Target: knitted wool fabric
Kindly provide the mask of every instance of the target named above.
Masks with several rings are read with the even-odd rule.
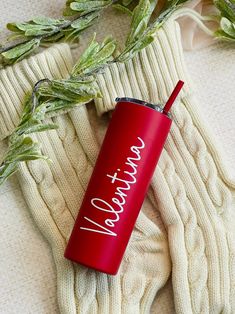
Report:
[[[21,165],[19,175],[20,183],[34,220],[51,245],[57,271],[58,301],[62,313],[148,313],[154,297],[172,274],[172,280],[175,309],[176,313],[235,313],[235,267],[234,256],[235,252],[234,209],[235,182],[231,180],[223,165],[219,152],[210,133],[197,110],[197,103],[193,95],[193,90],[184,65],[180,34],[177,22],[170,20],[158,31],[155,42],[126,64],[115,64],[102,75],[98,75],[98,83],[104,96],[102,100],[97,100],[94,107],[82,106],[66,114],[50,118],[59,125],[59,129],[32,136],[42,143],[42,151],[54,161],[50,167],[45,161],[32,161]],[[186,82],[181,97],[172,108],[173,124],[160,160],[128,246],[120,270],[116,276],[109,276],[70,262],[63,258],[63,254],[96,159],[109,119],[103,114],[115,108],[115,96],[129,96],[152,102],[165,102],[179,78]],[[68,45],[59,45],[1,72],[1,82],[0,89],[2,97],[0,107],[2,114],[1,135],[3,139],[11,132],[19,119],[21,97],[35,81],[43,77],[66,77],[72,63]]]
[[[104,96],[103,100],[96,100],[99,114],[112,109],[115,105],[114,98],[120,94],[153,102],[165,103],[171,91],[180,78],[186,82],[180,101],[174,105],[171,111],[174,122],[163,152],[153,178],[150,190],[155,198],[157,207],[167,231],[169,248],[172,264],[172,280],[174,296],[175,309],[177,313],[235,313],[235,289],[234,285],[235,273],[235,215],[234,211],[235,205],[235,181],[230,178],[221,159],[221,153],[197,108],[197,102],[193,94],[193,86],[184,65],[179,24],[173,20],[167,22],[157,34],[155,43],[149,46],[126,65],[116,64],[106,71],[105,75],[99,76],[98,81]]]
[[[82,106],[67,114],[50,118],[60,126],[58,130],[50,132],[44,132],[31,136],[42,144],[42,151],[54,162],[51,166],[41,161],[30,162],[21,165],[19,175],[20,184],[34,219],[43,234],[51,246],[57,271],[58,302],[61,313],[148,313],[156,292],[164,285],[170,275],[170,261],[166,235],[150,220],[142,212],[135,229],[129,248],[118,275],[114,277],[94,271],[83,266],[74,264],[63,257],[64,251],[80,206],[100,148],[107,122],[99,127],[100,137],[96,138],[96,131],[91,126],[89,114],[86,106]],[[44,77],[66,77],[72,66],[72,59],[68,45],[57,45],[50,49],[1,72],[1,104],[2,110],[1,139],[10,134],[19,121],[23,97],[33,83]],[[152,208],[151,203],[146,199],[145,208]],[[94,105],[91,115],[96,114]],[[97,123],[101,120],[96,115]]]

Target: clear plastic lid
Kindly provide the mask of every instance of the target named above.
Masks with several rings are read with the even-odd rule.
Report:
[[[117,97],[115,100],[115,101],[120,102],[130,102],[141,105],[147,107],[151,108],[166,115],[170,118],[172,118],[170,113],[165,113],[163,110],[163,105],[150,103],[146,102],[146,101],[133,98],[127,97],[120,97],[122,98]]]

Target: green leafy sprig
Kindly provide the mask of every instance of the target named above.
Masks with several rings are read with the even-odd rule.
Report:
[[[100,45],[96,42],[94,38],[73,69],[71,75],[68,79],[56,80],[52,80],[44,79],[36,83],[31,96],[27,96],[23,106],[23,111],[20,123],[9,138],[9,147],[0,166],[0,185],[10,176],[17,171],[20,162],[25,161],[39,159],[48,160],[48,157],[42,154],[40,150],[40,144],[32,140],[28,135],[33,133],[45,131],[59,127],[53,123],[44,123],[45,119],[60,112],[65,112],[77,106],[88,102],[95,98],[102,97],[95,80],[94,74],[101,66],[105,66],[112,58],[112,55],[116,47],[115,41],[109,37]]]
[[[157,1],[152,0],[150,1],[144,0],[140,0],[138,6],[134,9],[132,18],[131,29],[127,38],[125,48],[122,52],[115,60],[119,62],[124,62],[130,59],[137,53],[147,46],[154,40],[154,36],[156,32],[162,25],[170,16],[177,9],[188,0],[168,0],[157,18],[149,25],[151,15],[157,4]]]
[[[135,4],[136,1],[132,0],[124,0],[120,1],[117,3],[115,3],[111,6],[121,12],[129,15],[130,16],[131,16],[133,15],[133,11]]]
[[[215,36],[219,38],[231,41],[235,41],[235,1],[233,0],[214,0],[214,3],[220,12],[220,25],[219,29],[215,32]]]
[[[81,33],[83,31],[92,25],[99,17],[102,11],[111,5],[112,1],[86,1],[86,3],[83,1],[86,6],[86,10],[74,11],[77,15],[69,19],[55,19],[47,17],[37,17],[27,22],[19,23],[8,23],[7,27],[13,34],[8,37],[8,41],[15,41],[7,47],[0,47],[0,68],[17,62],[34,52],[39,46],[47,46],[50,44],[61,41],[72,43],[78,41]],[[104,5],[98,5],[97,2],[102,2]],[[73,2],[69,3],[72,7]]]
[[[32,104],[33,100],[31,96],[27,95],[25,100],[24,105],[22,116],[19,124],[12,134],[9,138],[9,146],[8,150],[0,167],[0,185],[10,176],[18,170],[19,163],[23,161],[41,159],[49,160],[47,159],[49,158],[41,154],[40,148],[40,144],[33,141],[31,137],[27,135],[35,132],[39,132],[56,128],[57,126],[53,124],[49,124],[43,123],[47,109],[46,104],[42,104],[39,106],[34,107]]]
[[[63,13],[66,16],[70,16],[78,14],[78,12],[82,14],[86,14],[90,12],[99,11],[104,9],[105,8],[106,8],[116,1],[108,0],[99,1],[95,0],[71,0],[67,0],[66,2],[66,6]]]
[[[36,83],[31,97],[27,97],[23,107],[23,112],[21,120],[18,126],[9,138],[9,147],[7,152],[0,167],[0,184],[2,183],[17,170],[20,162],[29,160],[40,159],[49,160],[46,156],[41,153],[39,144],[33,141],[28,135],[34,133],[53,129],[58,127],[55,124],[45,123],[45,119],[60,112],[65,112],[77,106],[88,102],[95,98],[102,97],[96,81],[96,75],[102,71],[108,66],[115,62],[124,62],[132,57],[139,51],[151,43],[154,37],[154,31],[159,28],[175,9],[182,1],[170,1],[166,9],[167,13],[162,12],[155,22],[148,26],[150,17],[156,5],[157,1],[140,0],[133,13],[131,27],[124,50],[118,56],[114,57],[116,53],[116,42],[110,37],[106,38],[100,45],[95,39],[95,36],[74,67],[69,78],[60,80],[42,80]]]

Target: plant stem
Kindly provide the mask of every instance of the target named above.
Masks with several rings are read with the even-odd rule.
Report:
[[[53,35],[57,34],[62,31],[61,30],[65,29],[71,25],[75,20],[82,18],[89,15],[89,14],[93,13],[93,11],[88,13],[87,13],[83,15],[75,16],[70,20],[67,21],[63,24],[57,27],[58,28],[54,30],[43,35],[36,36],[32,37],[40,40],[40,42],[45,39]],[[31,36],[29,39],[23,40],[17,43],[13,43],[13,44],[3,48],[0,48],[0,53],[5,52],[22,44],[29,42],[32,38]]]
[[[40,42],[49,37],[57,34],[63,30],[67,28],[76,20],[82,19],[83,18],[92,14],[98,10],[92,10],[94,11],[90,11],[84,14],[77,14],[73,16],[63,24],[57,27],[58,28],[46,34],[32,37],[29,37],[29,39],[22,40],[16,43],[14,43],[6,47],[4,47],[0,48],[0,54],[7,51],[20,45],[28,42],[33,38],[39,39],[40,41]],[[119,1],[117,0],[113,0],[112,3],[113,4]],[[101,9],[100,11],[102,11]]]

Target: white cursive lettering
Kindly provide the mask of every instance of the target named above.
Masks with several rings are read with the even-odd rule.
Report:
[[[131,146],[130,151],[136,155],[127,158],[125,165],[129,166],[129,169],[123,171],[122,177],[119,177],[121,169],[119,167],[113,175],[107,174],[105,175],[109,178],[111,178],[111,184],[118,183],[122,185],[117,187],[115,193],[116,197],[111,198],[112,205],[108,202],[102,199],[98,198],[92,198],[91,203],[95,208],[99,210],[110,214],[109,218],[104,220],[104,226],[98,223],[87,217],[83,217],[87,220],[101,229],[93,229],[85,227],[79,227],[81,229],[93,232],[100,233],[112,236],[117,236],[117,234],[106,227],[114,228],[116,222],[120,220],[120,214],[124,211],[124,207],[126,203],[127,191],[131,190],[131,186],[137,182],[136,175],[137,173],[138,163],[141,159],[141,151],[145,146],[144,140],[137,136],[137,138],[142,145],[136,146]]]

